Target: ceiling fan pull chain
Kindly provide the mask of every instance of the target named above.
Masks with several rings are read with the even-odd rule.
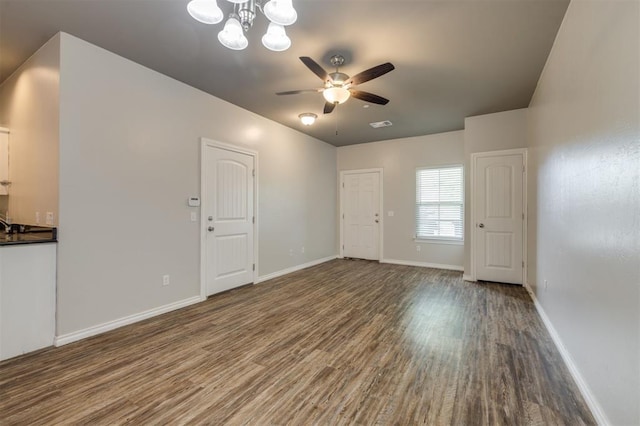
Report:
[[[338,134],[338,115],[339,115],[337,111],[336,112],[335,116],[336,128],[336,137]]]

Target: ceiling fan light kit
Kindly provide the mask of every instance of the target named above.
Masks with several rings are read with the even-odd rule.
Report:
[[[324,87],[316,89],[296,90],[275,93],[278,95],[289,95],[305,93],[316,93],[321,92],[326,102],[324,109],[324,114],[329,114],[334,110],[336,106],[345,102],[351,97],[373,104],[386,105],[390,100],[368,92],[357,90],[353,87],[379,77],[395,69],[394,65],[389,62],[373,67],[351,77],[339,71],[339,67],[343,65],[345,61],[341,55],[335,55],[330,58],[331,64],[336,67],[336,71],[332,73],[327,73],[322,66],[309,57],[300,57],[299,59],[315,74],[324,82]]]
[[[226,0],[230,3],[234,4],[233,11],[229,16],[222,31],[218,35],[218,39],[225,47],[235,50],[245,49],[248,45],[248,40],[244,34],[252,27],[256,15],[256,9],[261,11],[270,21],[267,32],[262,38],[262,42],[265,47],[274,51],[283,51],[291,47],[291,41],[286,34],[284,26],[293,24],[297,19],[297,13],[292,4],[292,0],[270,0],[263,5],[263,0]],[[207,24],[215,24],[222,21],[224,14],[218,5],[216,0],[191,0],[187,6],[188,13],[199,22]]]

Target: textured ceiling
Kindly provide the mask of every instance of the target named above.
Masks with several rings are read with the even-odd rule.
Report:
[[[4,81],[16,68],[58,31],[64,31],[244,108],[337,146],[463,129],[464,117],[527,107],[570,0],[415,0],[409,1],[387,0],[294,0],[299,20],[287,30],[293,44],[287,52],[271,52],[262,46],[260,40],[268,21],[260,14],[248,35],[250,45],[245,51],[231,51],[220,45],[216,36],[224,24],[204,25],[192,19],[186,12],[186,0],[0,0],[0,81]],[[397,69],[379,78],[363,84],[358,88],[390,99],[389,105],[364,108],[365,102],[352,98],[327,116],[322,114],[324,101],[320,93],[276,97],[275,92],[321,87],[321,81],[299,61],[298,56],[310,56],[330,71],[329,57],[336,52],[348,59],[341,71],[351,75],[384,62],[392,62]],[[303,127],[296,116],[303,112],[314,112],[320,117],[314,126]],[[390,119],[392,127],[372,129],[367,123]],[[224,0],[217,0],[224,12],[231,10],[231,4]]]

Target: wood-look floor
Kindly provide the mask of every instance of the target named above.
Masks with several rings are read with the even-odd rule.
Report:
[[[0,363],[0,425],[70,424],[249,424],[254,425],[351,424],[516,425],[520,424],[571,425],[595,423],[524,289],[517,286],[465,283],[458,272],[359,261],[336,260],[254,286],[249,286],[209,298],[206,302],[62,347],[48,349]]]

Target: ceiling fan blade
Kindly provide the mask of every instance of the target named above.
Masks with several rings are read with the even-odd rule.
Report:
[[[330,80],[328,73],[316,62],[311,58],[309,57],[300,57],[299,59],[315,74],[322,80],[326,81]]]
[[[361,100],[367,102],[376,104],[385,105],[389,102],[389,100],[380,96],[367,92],[355,90],[350,88],[349,91],[353,97]]]
[[[394,65],[388,62],[364,71],[354,76],[350,79],[348,84],[354,85],[361,84],[367,81],[374,79],[383,75],[395,69]]]
[[[297,90],[281,92],[277,92],[276,95],[289,95],[305,93],[318,93],[323,91],[324,89],[322,88],[318,88],[320,89],[309,89]]]
[[[328,114],[332,112],[334,109],[336,105],[335,103],[326,102],[324,108],[324,114]]]

